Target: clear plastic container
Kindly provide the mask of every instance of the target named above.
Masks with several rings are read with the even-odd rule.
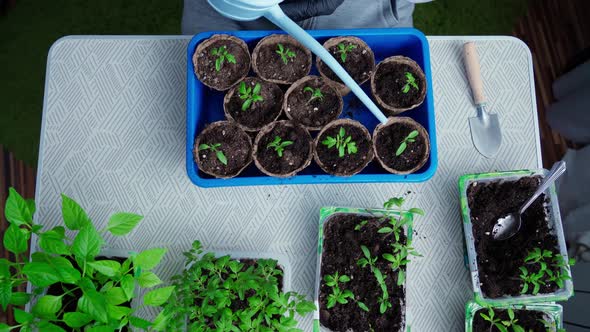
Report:
[[[459,183],[460,201],[465,239],[475,301],[483,305],[494,305],[523,304],[543,302],[552,302],[568,300],[573,294],[573,284],[571,280],[566,280],[563,288],[551,293],[532,295],[528,294],[519,296],[505,296],[493,299],[486,296],[481,290],[477,262],[477,254],[475,248],[474,239],[467,196],[467,188],[475,182],[483,183],[487,183],[495,181],[514,181],[524,177],[539,175],[543,177],[549,172],[546,170],[523,170],[519,171],[497,172],[490,173],[472,174],[460,176]],[[553,185],[544,193],[549,200],[546,206],[548,210],[548,217],[547,222],[557,238],[560,253],[566,262],[568,261],[568,256],[555,187]],[[568,268],[568,272],[571,278],[571,272]]]
[[[519,305],[505,305],[492,305],[493,308],[502,309],[506,309],[510,308],[514,310],[527,310],[543,312],[545,315],[544,320],[551,323],[555,323],[555,328],[562,328],[563,318],[562,320],[563,311],[562,306],[558,304],[541,304]],[[472,324],[475,316],[478,311],[485,308],[485,307],[473,301],[471,301],[466,304],[465,311],[465,332],[473,332]],[[552,330],[546,330],[552,332],[557,329]]]
[[[339,214],[352,214],[367,217],[383,217],[386,213],[390,215],[400,215],[393,210],[357,208],[335,207],[324,207],[320,209],[319,227],[318,234],[319,238],[318,243],[318,252],[316,268],[316,274],[314,290],[314,301],[317,310],[314,312],[313,332],[327,331],[331,331],[327,328],[320,325],[320,306],[319,302],[321,278],[321,270],[324,234],[324,224],[332,217]],[[402,326],[398,332],[406,331],[410,332],[410,327],[406,320],[406,304],[404,300],[404,304],[402,310]],[[413,231],[411,227],[404,227],[405,234],[408,240],[412,239]],[[412,219],[412,215],[408,213],[407,216]],[[405,292],[406,282],[403,286]]]

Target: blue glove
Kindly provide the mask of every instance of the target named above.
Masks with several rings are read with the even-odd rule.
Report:
[[[295,21],[301,21],[313,17],[326,15],[330,15],[342,4],[344,0],[286,0],[279,5],[288,17]]]

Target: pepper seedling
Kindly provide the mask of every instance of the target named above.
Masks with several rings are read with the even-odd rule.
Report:
[[[356,154],[357,150],[356,142],[352,141],[352,136],[345,137],[346,135],[344,127],[340,127],[338,135],[335,137],[327,136],[325,140],[321,143],[329,148],[336,147],[339,153],[339,157],[341,158],[345,156],[345,152],[350,155],[351,154]]]
[[[270,143],[267,145],[267,149],[272,148],[274,148],[277,153],[278,156],[281,157],[283,156],[283,152],[285,148],[286,147],[293,144],[293,141],[282,141],[281,137],[277,136],[275,136],[274,141]]]
[[[307,102],[307,104],[311,103],[314,100],[318,99],[321,101],[323,101],[324,96],[320,88],[305,87],[303,90],[305,92],[309,92],[311,93],[311,97],[310,98]]]
[[[262,86],[257,82],[253,89],[252,87],[247,87],[245,82],[241,82],[239,88],[239,95],[240,99],[244,100],[241,109],[245,111],[255,102],[263,101],[264,99],[260,94]]]
[[[200,144],[199,147],[199,151],[211,150],[215,153],[217,158],[222,164],[227,165],[228,163],[227,159],[225,155],[221,149],[220,151],[221,143],[210,144]]]
[[[414,89],[419,90],[419,88],[416,82],[416,80],[412,73],[408,72],[405,72],[406,82],[407,83],[403,86],[402,91],[405,94],[409,92],[412,86]]]
[[[277,47],[278,49],[274,51],[281,56],[281,58],[284,64],[288,64],[289,60],[291,60],[291,61],[296,57],[296,53],[288,48],[286,48],[280,43],[278,43]]]
[[[400,144],[397,150],[396,151],[396,157],[401,155],[407,148],[408,143],[412,143],[415,142],[415,138],[420,134],[417,130],[414,130],[408,134]]]
[[[232,64],[236,64],[236,60],[233,54],[229,53],[226,46],[221,46],[217,48],[213,48],[211,52],[211,55],[216,56],[215,67],[216,71],[220,71],[224,65],[225,61]]]
[[[343,63],[346,62],[347,57],[347,53],[358,47],[356,46],[358,45],[352,44],[345,45],[344,43],[340,43],[337,45],[338,49],[336,52],[336,53],[340,53],[340,57]]]

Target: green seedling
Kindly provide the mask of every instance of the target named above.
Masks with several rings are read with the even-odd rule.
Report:
[[[324,276],[324,280],[327,286],[331,287],[332,293],[328,295],[327,304],[327,309],[330,309],[336,306],[336,304],[347,304],[349,299],[356,302],[361,309],[365,311],[369,311],[368,307],[362,302],[355,300],[354,294],[349,290],[341,290],[339,284],[347,283],[351,280],[349,276],[344,275],[340,275],[336,272],[332,275],[328,275]]]
[[[530,273],[523,265],[518,269],[521,271],[520,278],[523,282],[523,286],[520,293],[525,295],[529,290],[530,286],[532,286],[532,294],[535,295],[539,292],[541,285],[543,285],[546,283],[541,279],[544,275],[543,271],[539,271],[538,273]]]
[[[396,151],[396,157],[401,155],[407,148],[408,143],[412,143],[415,142],[415,139],[419,134],[418,130],[414,130],[407,135],[403,140]]]
[[[247,87],[245,82],[241,82],[239,88],[239,95],[240,99],[244,100],[242,107],[241,106],[242,111],[246,111],[253,103],[262,101],[265,99],[260,95],[261,89],[261,85],[257,82],[253,89],[252,87]]]
[[[356,142],[352,141],[352,136],[345,137],[346,135],[344,127],[340,127],[339,134],[335,137],[327,136],[325,140],[321,143],[329,148],[336,147],[338,151],[340,158],[345,157],[345,151],[348,155],[357,153],[357,149]]]
[[[200,144],[199,147],[199,151],[203,151],[210,150],[215,153],[215,154],[217,158],[223,165],[227,165],[228,161],[225,155],[221,149],[221,143],[210,144]]]
[[[267,145],[267,149],[272,148],[276,151],[278,156],[281,157],[283,156],[283,152],[285,148],[286,147],[293,144],[293,141],[282,141],[282,140],[279,136],[275,136],[275,140]]]
[[[484,312],[479,313],[482,318],[490,323],[489,331],[491,331],[494,326],[501,332],[510,332],[508,331],[517,332],[525,332],[525,329],[521,326],[517,324],[518,320],[515,317],[514,311],[510,307],[506,310],[510,320],[501,320],[498,316],[497,318],[494,311],[492,307],[488,307],[488,312],[487,316]]]
[[[340,53],[340,57],[343,63],[345,63],[347,58],[347,53],[348,53],[354,49],[357,48],[357,45],[351,44],[345,45],[344,43],[340,43],[336,46],[338,47],[337,53]]]
[[[408,257],[410,256],[422,257],[411,245],[410,241],[408,239],[408,243],[404,244],[398,243],[393,243],[392,245],[393,253],[385,253],[382,257],[386,260],[391,263],[390,266],[393,271],[397,271],[398,274],[397,285],[400,286],[405,282],[405,270],[403,269],[410,261]]]
[[[392,210],[395,208],[397,214],[389,214],[387,217],[388,225],[379,229],[378,232],[384,234],[393,234],[397,242],[401,241],[400,240],[400,236],[404,226],[413,226],[413,219],[414,215],[424,215],[424,211],[420,209],[416,208],[412,208],[407,211],[403,211],[402,207],[405,201],[403,197],[395,197],[390,199],[384,203],[384,208],[388,210]]]
[[[294,61],[292,60],[296,57],[296,53],[288,48],[285,48],[280,42],[277,46],[278,49],[275,52],[280,55],[281,58],[284,64],[288,64],[289,60]]]
[[[542,250],[539,248],[535,248],[529,252],[524,261],[524,265],[519,268],[520,272],[520,278],[523,283],[521,294],[527,294],[530,290],[534,296],[539,293],[541,285],[553,282],[560,288],[564,287],[565,281],[571,279],[569,272],[570,266],[575,265],[575,260],[571,259],[567,261],[559,254],[555,254],[549,250]]]
[[[416,82],[416,80],[412,73],[408,72],[405,72],[406,82],[407,83],[403,86],[402,91],[405,94],[409,92],[412,86],[414,89],[419,90],[419,88]]]
[[[307,102],[307,104],[311,103],[312,101],[317,99],[321,101],[323,101],[324,96],[320,89],[319,88],[305,87],[303,91],[305,92],[309,92],[311,93],[311,97],[310,98]]]
[[[254,264],[247,264],[227,256],[218,257],[213,253],[204,253],[200,241],[195,241],[191,249],[183,254],[186,259],[184,272],[171,278],[175,291],[167,303],[159,320],[163,322],[157,331],[239,331],[302,331],[295,328],[298,323],[294,315],[303,316],[315,310],[314,304],[295,292],[282,292],[279,287],[283,272],[277,265],[277,261],[270,259],[257,259]]]
[[[216,71],[220,71],[223,67],[224,64],[227,60],[227,62],[232,64],[236,64],[236,60],[233,54],[229,53],[226,46],[221,46],[217,48],[213,48],[211,52],[211,55],[216,56],[215,67]]]
[[[368,220],[363,220],[365,221],[362,221],[358,224],[355,226],[354,230],[356,231],[360,231],[368,222]]]
[[[369,266],[370,270],[374,275],[382,291],[382,295],[378,301],[380,304],[380,313],[383,314],[387,309],[392,307],[392,305],[389,301],[389,296],[386,283],[385,282],[385,278],[380,270],[375,265],[377,261],[378,257],[371,256],[370,250],[365,246],[361,244],[361,250],[363,253],[364,257],[359,259],[356,264],[363,268]]]
[[[370,251],[366,246],[362,245],[361,246],[361,250],[364,254],[364,258],[362,258],[357,261],[357,265],[361,266],[363,268],[369,265],[371,272],[373,272],[375,268],[375,264],[378,258],[376,257],[372,257]]]

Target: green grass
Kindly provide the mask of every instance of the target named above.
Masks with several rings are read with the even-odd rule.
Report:
[[[0,20],[0,143],[30,165],[35,165],[37,161],[47,51],[54,41],[64,35],[83,34],[179,34],[183,0],[19,0],[16,7]],[[418,5],[414,14],[415,26],[427,34],[438,35],[485,34],[510,34],[516,18],[524,13],[527,0],[438,0],[431,3]]]

